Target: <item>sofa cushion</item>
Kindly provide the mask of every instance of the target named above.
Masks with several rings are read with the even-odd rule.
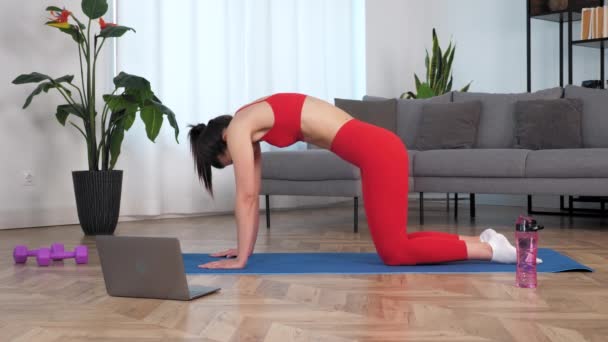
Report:
[[[528,156],[526,164],[526,177],[535,178],[608,178],[608,148],[586,148],[582,149],[569,149],[547,150],[531,151]]]
[[[421,151],[415,154],[414,163],[414,177],[430,177],[524,177],[525,173],[525,161],[528,150],[514,149],[461,149],[457,150],[441,150]]]
[[[592,89],[569,85],[565,89],[564,97],[581,99],[583,102],[582,128],[583,146],[593,148],[608,148],[608,91],[596,89]]]
[[[518,101],[515,106],[515,132],[514,147],[534,150],[547,149],[578,148],[582,148],[581,122],[582,116],[582,101],[579,99],[556,99],[552,100],[540,100]]]
[[[517,101],[539,99],[555,99],[562,98],[563,89],[558,87],[531,93],[507,94],[475,93],[463,92],[454,92],[453,97],[453,101],[458,103],[479,100],[482,104],[482,112],[480,120],[477,143],[477,148],[511,148],[514,137],[514,106]]]
[[[467,148],[473,148],[475,144],[477,136],[477,132],[480,116],[481,106],[479,101],[472,102],[440,104],[424,104],[422,114],[417,132],[415,143],[415,149],[420,150],[446,149]]]
[[[421,115],[422,115],[422,108],[424,104],[435,103],[448,103],[452,102],[452,92],[428,99],[397,99],[397,116],[396,123],[397,127],[396,132],[408,148],[414,148],[415,139]],[[385,98],[374,96],[364,96],[364,101],[372,101],[385,100]]]
[[[312,150],[286,151],[272,151],[262,153],[262,178],[267,179],[296,180],[341,180],[348,179],[355,180],[360,178],[359,169],[340,158],[330,151],[322,149],[314,149]]]
[[[391,99],[379,101],[368,101],[350,100],[335,98],[335,105],[357,119],[389,130],[396,133],[397,99]]]

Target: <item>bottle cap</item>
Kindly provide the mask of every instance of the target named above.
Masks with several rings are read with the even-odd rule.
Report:
[[[535,232],[539,230],[544,229],[544,226],[538,224],[536,220],[531,217],[523,216],[525,215],[520,215],[515,225],[516,231],[525,232]]]

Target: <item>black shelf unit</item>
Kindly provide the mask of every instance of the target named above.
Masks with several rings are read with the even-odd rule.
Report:
[[[555,22],[568,22],[568,10],[564,10],[562,11],[558,11],[550,12],[542,14],[530,15],[531,18],[535,19],[548,21]],[[571,21],[581,21],[581,12],[572,11],[572,17]]]
[[[531,25],[532,19],[541,20],[559,23],[559,86],[564,87],[564,26],[567,25],[568,84],[573,84],[573,56],[572,52],[574,46],[599,49],[600,61],[600,76],[601,88],[605,89],[606,84],[605,79],[605,49],[608,48],[608,37],[586,40],[573,40],[572,28],[573,22],[581,21],[581,13],[583,8],[590,7],[599,7],[605,5],[605,0],[570,0],[567,9],[561,11],[557,11],[540,13],[532,13],[531,6],[531,0],[526,1],[527,9],[527,22],[526,26],[527,44],[527,91],[531,93],[531,79],[532,75],[531,64]],[[528,214],[558,215],[581,216],[600,216],[602,217],[606,215],[606,208],[605,204],[608,203],[608,197],[588,196],[581,196],[577,197],[569,196],[567,209],[564,205],[564,195],[560,196],[560,210],[556,212],[536,211],[532,209],[532,195],[527,195]],[[590,209],[574,208],[574,202],[589,202],[600,203],[601,209]]]
[[[597,7],[605,5],[605,0],[596,0],[576,1],[570,0],[567,9],[560,11],[537,13],[532,13],[531,4],[531,0],[527,0],[527,30],[527,91],[531,92],[531,80],[532,76],[531,63],[531,25],[532,19],[554,22],[559,24],[559,64],[560,86],[564,87],[564,25],[567,29],[567,50],[568,84],[573,84],[573,56],[572,52],[574,46],[588,47],[595,48],[600,50],[600,73],[601,87],[605,88],[605,50],[608,46],[608,38],[604,38],[587,40],[573,40],[572,33],[573,22],[580,21],[582,9],[586,7]]]
[[[587,40],[577,40],[572,42],[573,45],[599,49],[604,49],[608,47],[608,37],[604,38],[602,38]]]

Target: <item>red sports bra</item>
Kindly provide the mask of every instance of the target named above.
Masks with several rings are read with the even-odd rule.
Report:
[[[304,102],[307,96],[303,94],[293,93],[277,93],[262,100],[251,103],[240,108],[237,113],[241,110],[252,105],[265,101],[271,106],[274,116],[274,123],[272,127],[260,140],[268,143],[277,147],[285,147],[302,140],[301,125],[301,113]]]

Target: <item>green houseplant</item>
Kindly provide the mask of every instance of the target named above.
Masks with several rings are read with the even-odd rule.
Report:
[[[433,27],[432,36],[433,44],[431,57],[426,49],[425,67],[426,65],[426,77],[425,82],[421,82],[417,74],[414,74],[416,90],[416,93],[409,91],[402,94],[400,98],[417,99],[429,98],[451,92],[453,79],[452,74],[452,63],[454,58],[456,47],[451,41],[446,51],[442,52],[435,29]],[[469,89],[471,82],[459,91],[465,92]]]
[[[138,113],[144,123],[148,138],[154,142],[158,135],[165,117],[175,132],[175,138],[178,143],[179,130],[175,115],[153,92],[150,84],[145,78],[121,72],[113,79],[114,89],[112,93],[103,95],[103,105],[97,106],[96,97],[96,70],[98,57],[107,39],[118,38],[130,31],[135,32],[133,28],[105,22],[103,18],[109,8],[106,0],[82,0],[81,5],[83,13],[88,17],[86,26],[69,10],[53,6],[46,7],[52,17],[46,24],[70,36],[77,46],[80,65],[79,76],[80,85],[75,80],[74,75],[67,75],[56,78],[37,72],[21,75],[13,80],[12,84],[38,84],[23,104],[24,109],[29,106],[33,98],[43,92],[56,91],[63,97],[65,103],[58,105],[55,111],[56,119],[64,126],[68,123],[77,130],[85,140],[88,160],[88,171],[72,171],[79,221],[86,235],[105,234],[113,234],[118,220],[122,183],[122,170],[114,170],[121,148],[125,133],[133,125]],[[94,20],[98,20],[99,30],[95,26]],[[79,120],[76,124],[72,119]]]

